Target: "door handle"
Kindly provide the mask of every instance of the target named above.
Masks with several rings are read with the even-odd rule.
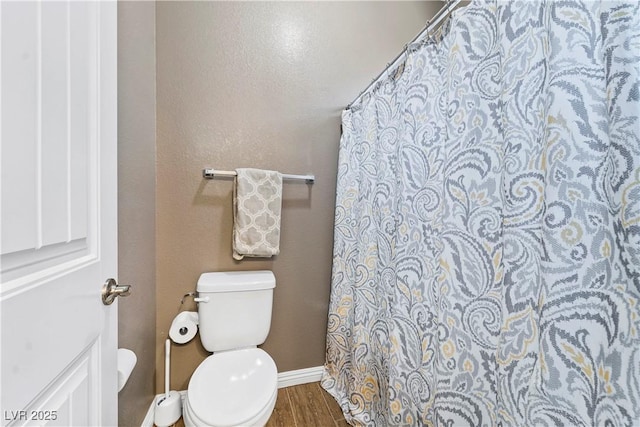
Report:
[[[130,295],[131,291],[131,285],[118,285],[115,279],[109,277],[103,286],[102,291],[102,301],[104,305],[111,305],[115,301],[116,297],[120,296],[124,297]]]

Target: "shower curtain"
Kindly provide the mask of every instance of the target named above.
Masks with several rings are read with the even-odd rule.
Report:
[[[640,8],[637,1],[475,1],[453,13],[439,41],[410,46],[403,72],[379,85],[358,105],[343,112],[343,133],[340,145],[332,284],[323,387],[336,398],[349,422],[356,425],[529,426],[640,426]]]

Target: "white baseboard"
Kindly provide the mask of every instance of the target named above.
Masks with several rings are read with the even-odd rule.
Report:
[[[278,388],[282,388],[314,382],[320,381],[323,371],[323,366],[319,366],[315,367],[307,368],[302,369],[278,373]],[[154,421],[155,403],[162,394],[160,394],[155,396],[143,421],[142,422],[141,427],[154,427]],[[179,392],[183,401],[186,394],[186,390],[179,391]]]
[[[278,388],[282,388],[297,385],[320,381],[323,371],[323,366],[318,366],[316,367],[307,368],[296,370],[283,372],[278,374]]]
[[[149,408],[147,413],[141,424],[141,427],[153,427],[154,425],[155,403],[157,399],[157,395],[152,401]]]

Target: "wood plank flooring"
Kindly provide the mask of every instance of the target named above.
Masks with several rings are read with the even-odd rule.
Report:
[[[279,389],[275,408],[271,417],[265,427],[348,427],[349,425],[345,420],[342,411],[334,398],[321,388],[318,382]]]
[[[334,398],[321,388],[319,382],[305,384],[279,389],[275,408],[268,422],[265,427],[346,427],[350,426],[345,420],[341,410]],[[184,422],[181,418],[173,427],[184,427]]]

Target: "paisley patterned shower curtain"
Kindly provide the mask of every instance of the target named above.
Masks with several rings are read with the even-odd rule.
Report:
[[[360,105],[344,112],[339,162],[332,285],[323,387],[336,398],[350,423],[365,425],[528,426],[640,426],[640,7],[638,1],[476,1],[454,13],[440,41],[411,47],[402,75],[381,84]]]

